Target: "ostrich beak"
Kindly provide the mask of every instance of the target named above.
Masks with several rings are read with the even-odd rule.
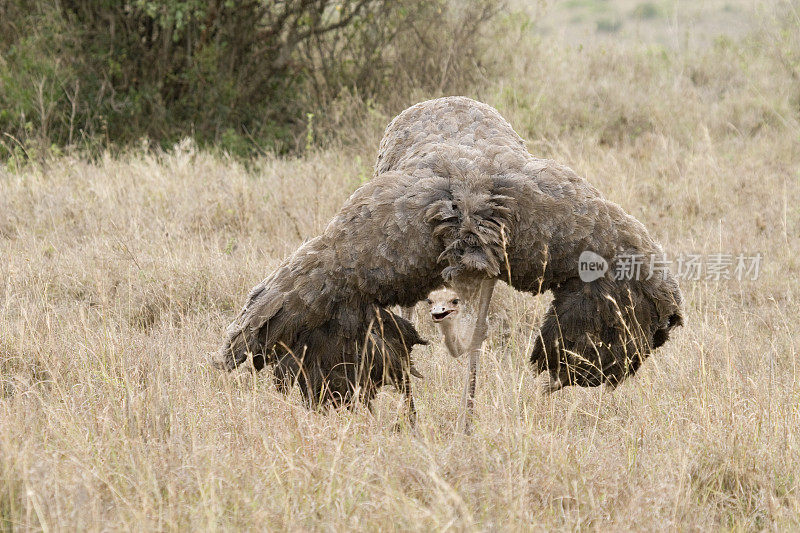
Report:
[[[434,322],[440,322],[449,316],[453,311],[452,309],[448,309],[441,307],[437,307],[431,310],[431,316]]]
[[[424,376],[412,365],[409,370],[411,375],[418,378],[423,379],[424,379]]]

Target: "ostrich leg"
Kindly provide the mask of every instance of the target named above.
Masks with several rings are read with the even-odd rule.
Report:
[[[416,428],[417,415],[413,397],[410,376],[405,376],[402,386],[402,390],[405,398],[405,405],[406,421],[399,420],[395,423],[394,428],[395,431],[400,431],[405,427],[412,429]]]
[[[413,396],[411,388],[411,380],[408,378],[406,378],[405,389],[406,409],[408,420],[409,426],[413,429],[416,425],[417,415],[415,407],[414,402]]]
[[[483,343],[487,336],[488,328],[487,317],[496,279],[488,279],[480,282],[475,308],[476,314],[476,320],[470,341],[466,351],[469,355],[468,375],[463,396],[463,416],[464,422],[463,427],[466,434],[471,433],[474,410],[474,399],[475,395],[478,364]]]

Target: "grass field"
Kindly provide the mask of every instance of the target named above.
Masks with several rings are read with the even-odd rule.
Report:
[[[426,379],[415,382],[419,428],[393,432],[403,399],[389,390],[379,396],[375,411],[316,413],[305,409],[296,393],[286,398],[275,391],[269,372],[220,374],[207,363],[249,290],[305,239],[319,233],[351,192],[370,176],[380,134],[392,113],[377,109],[326,146],[296,158],[264,157],[245,163],[183,143],[168,153],[139,150],[94,159],[67,154],[34,164],[8,163],[0,173],[0,529],[7,530],[518,530],[783,530],[800,528],[800,284],[800,20],[796,4],[780,3],[738,35],[675,48],[629,37],[614,40],[602,35],[597,46],[575,46],[508,19],[496,54],[504,73],[470,94],[496,106],[527,141],[531,153],[565,162],[645,224],[674,259],[681,254],[763,254],[758,280],[681,280],[686,303],[686,325],[618,390],[570,388],[542,397],[527,357],[548,300],[499,287],[479,377],[476,432],[466,437],[455,426],[466,366],[448,356],[421,307],[415,317],[423,336],[435,341],[413,355]],[[629,14],[629,2],[598,2]]]

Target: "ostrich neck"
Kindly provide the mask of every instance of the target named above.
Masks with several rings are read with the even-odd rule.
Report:
[[[456,357],[464,353],[465,347],[458,336],[456,325],[453,320],[446,320],[446,321],[439,323],[438,326],[444,338],[446,348],[451,355],[451,356]]]

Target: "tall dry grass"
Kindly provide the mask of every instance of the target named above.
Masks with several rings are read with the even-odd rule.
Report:
[[[627,45],[577,49],[532,37],[519,27],[505,33],[515,48],[506,77],[490,82],[477,94],[499,108],[529,141],[531,152],[565,161],[648,226],[670,253],[764,253],[758,281],[684,281],[687,323],[634,377],[615,391],[571,388],[543,398],[526,358],[546,301],[500,287],[479,379],[476,432],[466,437],[454,428],[465,369],[437,343],[414,354],[425,379],[415,385],[420,418],[418,431],[391,431],[402,404],[396,393],[381,394],[376,411],[310,413],[295,395],[285,398],[274,390],[268,373],[221,376],[206,363],[248,290],[303,240],[318,233],[350,193],[369,176],[381,126],[390,116],[375,112],[350,137],[359,141],[294,159],[261,158],[247,166],[183,143],[170,153],[134,153],[92,161],[66,156],[38,165],[0,171],[0,526],[7,530],[191,529],[391,530],[580,529],[792,529],[800,527],[800,379],[798,372],[798,274],[800,270],[800,94],[793,71],[791,39],[774,23],[744,42],[724,42],[699,52]],[[437,333],[419,312],[420,331],[433,340]]]

